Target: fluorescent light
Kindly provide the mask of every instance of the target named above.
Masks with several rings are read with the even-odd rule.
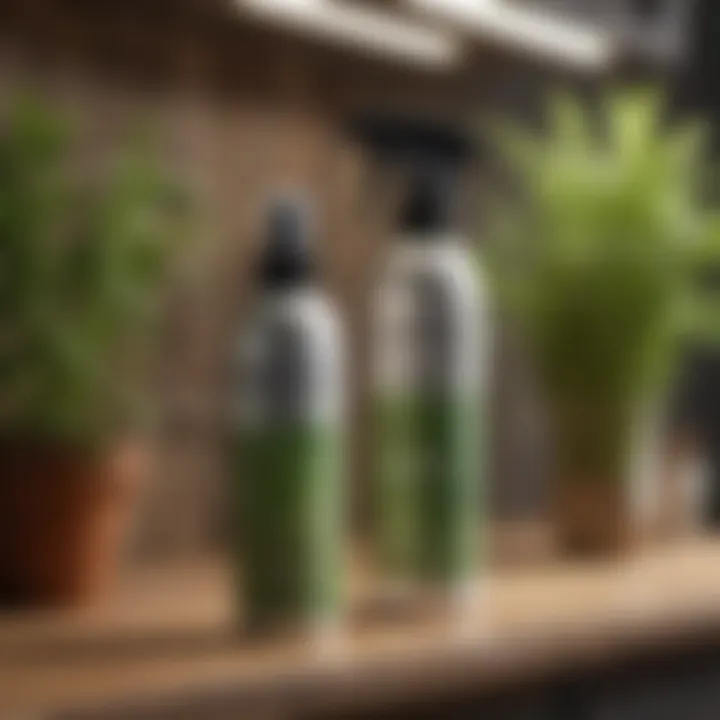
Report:
[[[504,0],[405,0],[413,8],[439,20],[443,20],[459,29],[475,33],[479,36],[535,54],[545,59],[588,70],[597,70],[608,66],[613,59],[614,47],[608,36],[598,29],[562,18],[558,15],[539,9],[518,6]]]
[[[239,10],[264,22],[375,55],[433,68],[449,67],[458,62],[460,53],[457,41],[451,34],[430,28],[396,13],[384,12],[331,0],[233,0]]]

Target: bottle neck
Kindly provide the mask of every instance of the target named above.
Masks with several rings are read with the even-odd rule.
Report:
[[[446,228],[431,232],[423,231],[422,232],[414,231],[409,229],[401,230],[397,237],[397,242],[405,246],[414,246],[420,249],[445,248],[449,246],[460,245],[464,244],[460,233]]]

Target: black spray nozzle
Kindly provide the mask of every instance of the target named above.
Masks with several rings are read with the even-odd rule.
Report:
[[[453,167],[460,167],[472,159],[474,152],[473,144],[460,129],[436,121],[385,115],[368,114],[359,116],[350,121],[350,133],[382,158],[399,161],[412,161],[417,158],[430,158]]]
[[[430,121],[386,116],[367,115],[353,119],[350,124],[350,134],[370,151],[378,164],[400,166],[405,172],[407,184],[398,219],[401,230],[425,237],[444,230],[452,225],[458,176],[472,161],[475,155],[474,147],[468,136],[456,128]]]
[[[452,224],[452,208],[453,204],[451,180],[442,169],[425,166],[421,169],[416,169],[411,176],[400,210],[398,220],[401,230],[411,233],[416,233],[422,236],[445,229]]]
[[[314,274],[310,213],[307,204],[299,199],[282,198],[271,202],[267,215],[265,244],[261,252],[259,270],[260,280],[265,286],[286,286],[300,284],[312,278]]]

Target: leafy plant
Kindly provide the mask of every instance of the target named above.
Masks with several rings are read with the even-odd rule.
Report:
[[[130,421],[140,395],[138,357],[149,338],[172,251],[181,238],[186,216],[183,195],[156,166],[147,138],[138,135],[116,156],[100,178],[81,177],[71,170],[73,144],[68,128],[53,109],[34,98],[17,98],[0,127],[0,437],[62,441],[96,441]]]
[[[696,122],[669,127],[659,94],[627,91],[607,98],[595,116],[579,102],[565,96],[550,103],[546,136],[506,126],[497,134],[498,146],[518,184],[521,196],[501,211],[487,255],[502,305],[522,330],[551,409],[556,429],[574,463],[614,471],[627,452],[628,428],[641,404],[663,394],[685,342],[717,333],[720,323],[720,306],[698,286],[698,272],[720,258],[720,223],[717,213],[706,206],[704,185],[709,173],[704,158],[704,128]]]

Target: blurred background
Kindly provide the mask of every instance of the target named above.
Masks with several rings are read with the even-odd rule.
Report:
[[[3,0],[0,4],[0,117],[12,116],[18,97],[27,94],[48,110],[38,135],[47,138],[56,120],[71,128],[72,181],[82,187],[79,204],[102,218],[128,218],[128,227],[168,189],[146,170],[137,170],[124,192],[102,169],[125,157],[126,139],[142,126],[153,140],[151,155],[170,185],[180,187],[185,201],[171,207],[159,236],[173,258],[159,284],[153,274],[147,285],[162,288],[157,317],[141,360],[141,400],[150,410],[137,457],[144,478],[134,512],[129,557],[131,566],[205,557],[227,547],[228,469],[225,454],[229,357],[253,295],[252,270],[260,245],[267,200],[279,190],[301,188],[315,208],[322,280],[337,303],[348,334],[351,380],[349,458],[355,529],[362,531],[368,522],[368,478],[371,460],[368,308],[374,280],[391,241],[407,168],[379,161],[349,130],[356,117],[371,112],[442,124],[472,137],[477,149],[458,186],[459,214],[482,259],[498,192],[511,186],[485,120],[499,118],[544,132],[548,98],[560,89],[589,109],[619,89],[652,86],[665,99],[667,120],[703,119],[710,135],[701,158],[710,165],[717,155],[720,99],[717,83],[720,6],[711,0],[198,0],[155,0],[143,3],[114,0]],[[521,333],[501,306],[494,307],[488,491],[493,561],[528,564],[551,555],[548,426]],[[720,524],[720,349],[700,340],[683,347],[681,371],[671,387],[668,457],[700,466],[706,486],[691,532]],[[102,300],[115,307],[97,288],[76,296],[77,309]],[[146,247],[142,234],[129,229],[117,247]],[[698,282],[715,289],[718,269],[707,262]],[[127,283],[144,287],[145,270],[127,270]],[[19,126],[33,128],[32,112]]]
[[[382,166],[346,132],[357,112],[384,111],[451,123],[478,138],[477,158],[459,188],[466,227],[482,241],[484,217],[499,181],[480,119],[491,114],[540,124],[548,92],[562,87],[590,100],[613,86],[643,82],[664,88],[672,114],[700,114],[712,121],[717,105],[714,79],[717,14],[713,3],[665,0],[454,2],[243,2],[171,0],[142,4],[73,1],[54,2],[5,0],[0,11],[0,100],[7,109],[18,90],[29,88],[74,125],[76,161],[91,168],[140,122],[153,126],[163,166],[188,189],[197,212],[193,239],[180,252],[181,279],[175,279],[163,315],[150,396],[160,409],[151,475],[133,543],[136,556],[194,553],[216,545],[223,536],[223,464],[220,449],[228,351],[248,300],[248,278],[267,198],[279,188],[302,187],[317,207],[323,274],[348,326],[352,351],[352,467],[360,522],[363,514],[363,478],[367,473],[367,308],[372,279],[393,228],[398,170]],[[543,429],[534,406],[526,367],[511,330],[498,324],[493,390],[492,515],[511,520],[541,517],[547,502],[542,473]],[[715,352],[700,350],[689,356],[677,411],[705,438],[715,487],[720,458],[716,458],[718,371]],[[708,523],[720,513],[713,498],[708,509]]]
[[[16,89],[30,88],[71,119],[87,162],[112,150],[138,120],[156,126],[163,163],[189,186],[200,216],[197,235],[183,251],[183,276],[172,292],[164,318],[152,393],[162,409],[163,424],[133,551],[139,556],[193,553],[218,543],[223,533],[223,467],[219,445],[228,347],[241,319],[266,198],[279,187],[303,187],[318,207],[323,273],[349,327],[352,351],[354,436],[352,446],[354,483],[362,516],[362,479],[366,471],[367,303],[373,277],[393,223],[393,171],[381,167],[346,133],[347,123],[359,111],[382,110],[449,122],[480,136],[478,159],[461,186],[466,225],[482,236],[483,198],[491,198],[495,178],[479,127],[481,116],[495,113],[539,123],[548,91],[562,87],[590,97],[610,85],[647,80],[665,87],[674,111],[714,113],[714,3],[638,0],[492,3],[476,18],[465,2],[448,3],[450,22],[428,2],[352,2],[347,13],[315,11],[315,3],[158,1],[145,3],[5,1],[1,13],[0,101],[7,106]],[[535,517],[546,501],[537,461],[543,454],[542,431],[534,414],[523,363],[510,334],[500,325],[495,366],[492,494],[494,515],[506,519]],[[720,432],[714,413],[715,357],[707,352],[694,361],[692,414],[702,415],[705,433]]]

